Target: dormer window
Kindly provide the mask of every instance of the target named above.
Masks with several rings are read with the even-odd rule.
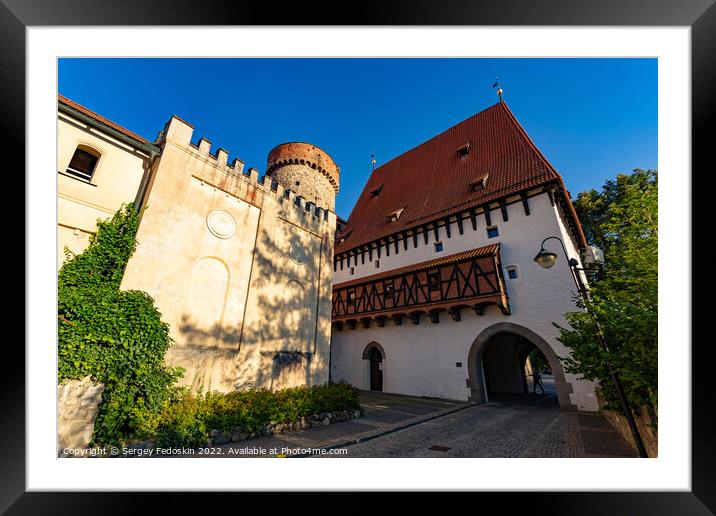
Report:
[[[377,188],[375,189],[370,192],[371,196],[371,198],[376,197],[379,195],[383,187],[383,184],[382,184]]]
[[[351,230],[350,230],[344,234],[338,236],[338,242],[341,243],[345,242],[348,237],[349,237],[353,230],[352,228]]]
[[[470,192],[478,192],[484,190],[486,187],[487,181],[489,176],[486,176],[482,178],[477,180],[470,183]]]
[[[81,146],[76,148],[66,172],[68,174],[85,181],[90,182],[94,173],[100,154],[96,151],[87,147]]]
[[[401,209],[393,211],[387,215],[388,222],[395,222],[399,219],[403,212],[405,208],[401,208]]]
[[[457,149],[457,152],[458,156],[461,160],[465,158],[466,158],[470,151],[470,144],[469,142]]]

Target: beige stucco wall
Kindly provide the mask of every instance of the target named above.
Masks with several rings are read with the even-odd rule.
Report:
[[[64,113],[59,113],[58,118],[58,150],[57,154],[58,188],[58,269],[65,260],[64,248],[66,244],[73,252],[78,253],[85,249],[89,242],[89,236],[96,231],[96,220],[109,218],[124,204],[135,200],[146,169],[149,163],[149,157],[131,146],[107,135]],[[64,174],[78,145],[86,145],[98,151],[101,155],[90,183]]]
[[[335,213],[317,217],[315,210],[306,211],[304,204],[296,205],[296,195],[284,199],[282,186],[272,192],[269,180],[261,184],[256,170],[241,175],[242,163],[233,168],[227,165],[227,152],[220,150],[212,156],[209,141],[201,140],[198,146],[191,145],[192,127],[174,116],[166,128],[166,138],[160,158],[155,162],[137,237],[138,246],[125,271],[122,288],[144,290],[154,297],[175,342],[167,357],[168,364],[183,366],[187,371],[183,383],[224,391],[250,387],[278,388],[292,385],[324,383],[328,378],[333,239],[335,228]],[[304,260],[292,258],[290,250],[297,241],[302,246]],[[274,359],[280,351],[293,352],[289,361]]]

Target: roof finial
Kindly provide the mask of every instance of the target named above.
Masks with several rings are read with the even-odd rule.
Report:
[[[501,102],[502,100],[502,94],[503,90],[499,87],[499,82],[497,76],[495,82],[492,86],[493,88],[497,88],[497,93],[500,99]]]
[[[374,172],[376,163],[375,155],[374,152],[371,156],[372,169]]]

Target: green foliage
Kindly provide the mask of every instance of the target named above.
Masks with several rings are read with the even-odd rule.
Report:
[[[355,409],[360,409],[357,389],[344,383],[319,386],[290,388],[274,392],[262,389],[226,393],[212,392],[194,392],[184,388],[176,389],[171,403],[166,405],[162,413],[157,434],[157,446],[164,447],[184,446],[195,447],[205,445],[209,438],[208,431],[214,429],[224,431],[234,430],[238,428],[247,433],[255,432],[270,424],[295,422],[302,418],[321,413]]]
[[[544,371],[551,372],[551,368],[548,362],[543,353],[540,350],[536,349],[529,354],[529,359],[532,365],[533,370],[542,372]]]
[[[98,222],[96,234],[91,238],[89,247],[80,255],[73,255],[66,250],[68,259],[60,270],[58,280],[58,375],[60,381],[90,375],[106,385],[96,422],[93,440],[96,444],[117,443],[129,437],[152,434],[158,423],[157,416],[161,411],[168,397],[168,389],[181,375],[180,369],[169,369],[164,366],[164,355],[171,344],[168,325],[161,320],[161,315],[149,294],[138,291],[120,291],[119,287],[126,264],[136,247],[135,237],[138,225],[138,215],[130,204],[119,210],[110,220]]]
[[[560,341],[571,350],[571,358],[563,359],[567,371],[583,375],[587,379],[600,381],[600,395],[606,400],[608,409],[621,411],[607,366],[607,360],[619,377],[632,407],[657,405],[658,238],[657,171],[636,169],[632,175],[620,175],[613,181],[607,181],[600,193],[594,190],[579,195],[575,206],[589,243],[602,248],[605,253],[605,265],[602,273],[591,289],[591,299],[586,302],[579,300],[577,304],[590,310],[565,314],[571,329],[560,328]],[[601,328],[610,352],[604,350],[597,338],[597,322]]]
[[[95,425],[93,445],[121,444],[131,439],[156,438],[159,447],[206,445],[209,429],[227,430],[238,428],[251,433],[270,423],[292,422],[317,413],[360,408],[358,402],[358,390],[346,384],[293,388],[280,391],[254,390],[224,394],[215,392],[193,392],[187,388],[173,386],[184,372],[179,368],[167,368],[164,364],[165,354],[172,342],[169,336],[169,328],[149,295],[140,291],[120,291],[120,285],[125,267],[135,249],[138,215],[131,204],[119,210],[110,220],[98,222],[96,233],[83,253],[75,255],[66,250],[67,260],[60,270],[58,280],[58,376],[60,381],[91,376],[97,381],[106,384]]]

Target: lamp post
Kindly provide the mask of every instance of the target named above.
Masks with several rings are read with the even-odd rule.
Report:
[[[560,238],[553,236],[544,239],[541,244],[539,253],[535,256],[534,260],[537,264],[546,269],[551,268],[559,256],[555,253],[549,252],[544,249],[545,242],[551,239],[559,241],[569,265],[571,274],[580,294],[585,301],[585,308],[587,312],[594,320],[597,330],[597,337],[604,350],[608,355],[609,349],[598,321],[591,312],[589,308],[589,294],[578,273],[578,267],[579,263],[574,257],[570,259],[563,242]],[[637,426],[630,406],[627,398],[617,374],[613,369],[608,358],[606,358],[606,365],[620,401],[621,406],[627,420],[629,426],[639,454],[643,458],[648,457],[643,441]]]

